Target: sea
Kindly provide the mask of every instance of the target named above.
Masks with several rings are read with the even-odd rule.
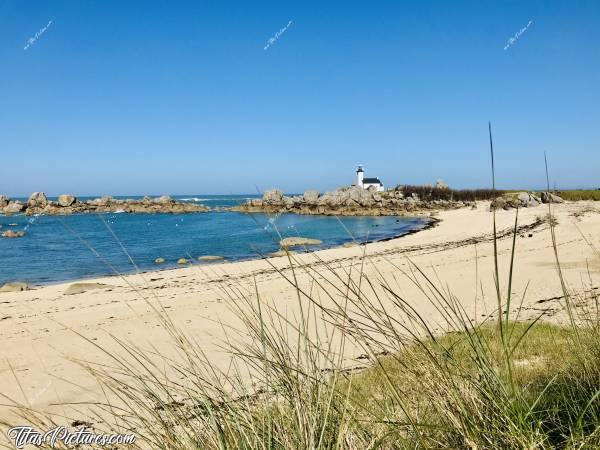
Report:
[[[314,250],[335,247],[351,241],[370,242],[398,237],[422,228],[426,225],[425,219],[414,217],[340,217],[287,214],[247,214],[223,210],[259,196],[247,195],[172,195],[173,199],[206,205],[211,208],[210,212],[187,214],[130,214],[126,213],[82,214],[63,216],[0,216],[0,233],[9,229],[26,231],[25,238],[0,238],[0,285],[13,281],[20,281],[35,285],[40,285],[101,276],[174,268],[180,258],[187,258],[194,264],[204,264],[197,258],[208,255],[222,256],[226,262],[260,258],[278,250],[281,238],[296,236],[307,237],[321,240],[322,244],[309,247]],[[157,267],[154,261],[159,257],[165,259],[165,263]],[[113,198],[142,198],[138,197],[115,197]]]

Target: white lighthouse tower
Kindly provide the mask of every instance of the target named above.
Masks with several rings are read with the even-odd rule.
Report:
[[[363,187],[364,172],[362,166],[363,165],[358,165],[356,172],[357,176],[357,187]]]

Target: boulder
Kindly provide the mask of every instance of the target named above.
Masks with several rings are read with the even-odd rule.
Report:
[[[264,192],[263,197],[263,202],[270,205],[278,205],[282,203],[283,198],[283,194],[280,190],[274,189],[270,190],[268,190]]]
[[[0,195],[0,209],[4,208],[8,205],[10,200],[9,199],[8,197],[4,195]]]
[[[32,193],[28,200],[27,205],[30,208],[42,208],[46,206],[48,202],[46,195],[42,192],[36,192]]]
[[[190,263],[191,262],[187,259],[185,258],[181,258],[177,260],[177,264],[182,265],[186,265]]]
[[[562,198],[555,194],[547,192],[542,192],[541,195],[541,199],[543,203],[563,203],[564,201]]]
[[[303,201],[309,204],[316,204],[319,198],[320,194],[318,191],[314,190],[309,190],[303,193]]]
[[[507,204],[506,200],[502,197],[498,197],[492,201],[490,205],[490,210],[497,209],[501,209],[505,208],[506,204]]]
[[[28,285],[26,283],[18,282],[9,282],[0,287],[0,292],[16,292],[25,291],[30,289]]]
[[[24,237],[25,235],[25,231],[19,231],[7,230],[2,233],[2,237],[7,238],[17,238]]]
[[[76,199],[74,196],[67,194],[60,194],[58,198],[58,202],[59,206],[64,207],[68,207],[75,203]]]
[[[223,256],[213,255],[206,255],[198,257],[199,262],[200,261],[212,261],[223,260],[224,258]]]
[[[315,239],[303,237],[289,237],[281,240],[279,245],[283,248],[286,248],[298,246],[317,245],[322,243],[322,241]]]
[[[167,261],[164,258],[160,257],[159,257],[154,260],[154,263],[158,265],[161,264],[163,264]]]
[[[22,212],[26,207],[24,204],[18,201],[10,201],[8,205],[4,208],[4,213],[9,214],[14,214]]]
[[[114,286],[106,284],[101,283],[85,282],[72,283],[64,292],[64,295],[74,295],[87,292],[91,290],[114,288]]]
[[[530,197],[529,193],[525,192],[521,192],[517,194],[517,199],[519,200],[520,206],[525,207],[527,207],[530,199]]]

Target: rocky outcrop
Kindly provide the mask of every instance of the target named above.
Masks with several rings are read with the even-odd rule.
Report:
[[[319,191],[313,190],[309,190],[304,193],[303,198],[306,202],[316,203],[320,195]]]
[[[542,192],[541,195],[541,201],[544,203],[563,203],[564,201],[562,198],[555,194],[548,192]]]
[[[0,212],[2,212],[9,215],[12,214],[17,214],[24,211],[26,209],[26,205],[18,201],[9,201],[8,205],[3,208]]]
[[[456,209],[471,204],[471,202],[444,200],[423,201],[415,194],[405,198],[401,188],[389,190],[385,192],[378,192],[354,186],[347,188],[341,188],[321,195],[316,191],[308,191],[300,196],[286,196],[277,190],[266,191],[261,199],[253,199],[231,209],[235,211],[248,212],[262,212],[275,213],[286,212],[311,215],[338,215],[342,216],[361,215],[369,216],[398,215],[441,209]]]
[[[269,190],[264,193],[263,198],[263,202],[269,205],[276,205],[281,203],[284,197],[283,193],[279,190],[275,189],[271,190]]]
[[[549,203],[551,198],[553,203],[562,203],[563,199],[554,194],[543,192],[542,191],[541,198],[533,193],[523,192],[506,194],[493,200],[490,205],[490,210],[497,209],[502,209],[506,210],[516,208],[524,207],[529,208],[538,206],[543,203]]]
[[[174,213],[172,214],[203,212],[208,211],[207,207],[193,203],[177,201],[168,196],[162,196],[157,198],[145,197],[141,199],[130,199],[122,200],[107,196],[91,200],[81,201],[69,194],[61,194],[56,201],[50,201],[43,192],[35,192],[29,198],[26,204],[16,201],[11,201],[5,196],[0,196],[0,214],[16,214],[24,212],[28,215],[66,215],[80,213],[106,213],[115,212],[138,213]]]
[[[48,203],[48,201],[46,195],[42,192],[35,192],[33,193],[32,193],[28,200],[27,205],[28,208],[41,208],[45,207]]]

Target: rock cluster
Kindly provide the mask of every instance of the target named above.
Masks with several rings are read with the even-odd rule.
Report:
[[[307,191],[303,195],[288,197],[278,190],[269,190],[264,193],[262,199],[251,199],[231,210],[246,212],[287,212],[311,215],[338,215],[342,216],[359,215],[371,216],[400,215],[409,212],[416,212],[430,210],[459,208],[471,204],[468,202],[443,200],[423,201],[415,194],[406,198],[400,188],[381,192],[353,186],[348,188],[342,188],[322,194],[316,191]]]
[[[2,233],[1,236],[5,238],[17,238],[24,237],[25,235],[25,231],[17,231],[7,230]]]
[[[505,210],[522,207],[536,207],[543,203],[563,203],[565,200],[554,194],[546,192],[542,192],[540,198],[533,193],[523,192],[512,194],[507,194],[497,198],[490,203],[490,210],[497,209],[505,209]]]
[[[8,215],[22,213],[29,215],[41,214],[46,215],[65,215],[77,213],[102,213],[115,212],[138,213],[191,213],[208,211],[207,207],[193,203],[179,202],[168,196],[162,196],[157,198],[145,197],[141,199],[130,199],[122,200],[107,196],[91,200],[80,201],[76,197],[66,194],[60,195],[56,201],[50,201],[43,192],[34,192],[25,203],[10,199],[4,195],[0,195],[0,213]]]

